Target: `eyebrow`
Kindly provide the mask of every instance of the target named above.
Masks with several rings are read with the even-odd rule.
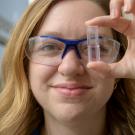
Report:
[[[40,36],[46,36],[50,35],[58,37],[65,39],[64,35],[58,32],[54,32],[50,31],[51,32],[47,31],[43,34],[39,35]],[[81,37],[76,39],[82,39],[87,38],[87,34],[83,34],[85,35],[79,36]]]
[[[63,34],[59,32],[53,31],[45,31],[45,33],[38,36],[50,36],[48,35],[53,36],[59,37],[65,39],[68,39],[66,38],[65,38]],[[99,37],[104,37],[113,38],[113,35],[109,35],[101,32],[100,34],[99,32]],[[83,35],[78,38],[74,38],[75,39],[87,39],[87,31],[86,34]],[[73,39],[73,38],[72,38],[72,39]]]

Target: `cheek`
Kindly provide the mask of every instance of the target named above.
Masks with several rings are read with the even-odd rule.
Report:
[[[38,64],[30,63],[29,70],[29,75],[30,87],[34,96],[39,103],[43,101],[39,101],[42,100],[42,95],[44,95],[44,97],[47,93],[48,89],[48,82],[55,73],[56,71],[56,69],[52,68],[52,67],[40,65]]]
[[[105,79],[101,78],[97,72],[93,71],[92,71],[89,76],[91,76],[92,80],[93,83],[95,87],[95,92],[94,90],[95,94],[96,96],[97,94],[97,99],[100,99],[101,101],[104,100],[108,100],[112,94],[113,93],[114,85],[115,80],[113,79],[108,79],[110,78]]]
[[[110,79],[105,79],[107,80],[104,80],[100,83],[99,84],[97,87],[97,92],[96,90],[97,94],[97,99],[101,100],[100,101],[99,104],[103,104],[102,105],[107,103],[111,96],[113,92],[114,88],[114,80]]]

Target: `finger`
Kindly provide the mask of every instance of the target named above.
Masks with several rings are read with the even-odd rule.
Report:
[[[97,72],[99,72],[97,73],[101,76],[99,77],[106,78],[113,78],[111,77],[115,78],[111,75],[111,70],[110,72],[111,69],[109,65],[101,61],[98,61],[94,62],[90,62],[87,64],[87,68],[95,70]]]
[[[117,18],[121,16],[121,10],[124,3],[124,1],[122,0],[111,0],[110,3],[110,14],[112,18]]]
[[[109,16],[99,16],[101,17],[97,17],[93,19],[86,22],[85,24],[89,26],[90,25],[95,25],[105,27],[110,27],[116,30],[116,31],[120,31],[119,32],[124,34],[128,36],[132,36],[130,35],[134,33],[131,31],[133,31],[130,24],[131,24],[131,21],[123,18],[122,17],[115,19],[113,19]]]
[[[131,13],[135,14],[135,0],[124,0],[124,12],[129,13]]]
[[[129,77],[129,73],[128,75],[125,67],[125,65],[124,67],[122,62],[120,62],[109,64],[105,63],[101,61],[97,62],[91,62],[87,64],[87,67],[90,69],[92,69],[99,73],[100,77],[105,78],[127,78]]]
[[[132,63],[133,62],[129,62],[129,58],[125,59],[127,58],[123,58],[122,60],[116,63],[114,63],[110,64],[110,69],[111,73],[109,73],[113,76],[111,77],[118,78],[133,78],[134,80],[135,77],[134,72],[134,68],[131,70],[132,65],[131,67]]]

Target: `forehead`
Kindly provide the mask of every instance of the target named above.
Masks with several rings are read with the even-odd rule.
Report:
[[[106,14],[104,10],[96,3],[90,0],[62,0],[52,7],[45,18],[44,19],[39,31],[38,30],[38,35],[42,35],[49,34],[53,33],[61,37],[66,38],[79,38],[84,35],[86,35],[86,30],[85,21],[86,21],[95,17],[104,15]],[[105,33],[109,33],[110,35],[110,29],[103,29],[103,34]]]

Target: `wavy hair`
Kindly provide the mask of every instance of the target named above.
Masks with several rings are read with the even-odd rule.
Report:
[[[42,21],[43,17],[45,17],[52,6],[56,4],[60,0],[35,0],[28,8],[25,12],[21,19],[17,24],[11,36],[6,48],[5,52],[2,66],[3,72],[3,82],[4,82],[2,91],[0,94],[0,135],[28,135],[32,134],[33,130],[38,127],[42,124],[44,119],[42,109],[35,99],[30,89],[28,77],[28,60],[25,56],[25,49],[28,42],[29,37],[34,34],[36,30],[40,28]],[[127,79],[120,79],[117,84],[117,86],[112,96],[107,104],[107,116],[106,120],[108,132],[112,135],[135,135],[135,121],[134,123],[135,117],[135,80]],[[120,43],[121,41],[120,58],[124,55],[126,48],[127,44],[125,37],[121,34],[113,30],[114,39],[115,37]],[[90,0],[95,2],[101,6],[106,12],[106,14],[109,14],[109,0]]]

